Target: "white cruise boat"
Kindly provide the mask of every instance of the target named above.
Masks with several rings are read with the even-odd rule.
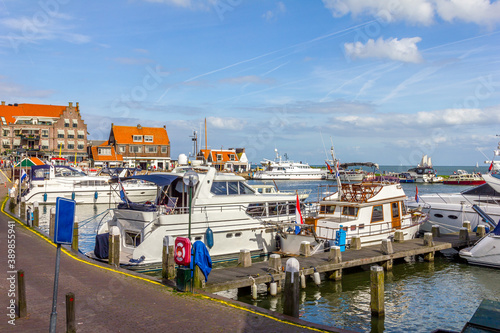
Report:
[[[397,179],[392,178],[388,180],[380,177],[373,179],[369,182],[365,182],[354,184],[340,184],[337,191],[326,196],[316,206],[320,208],[312,217],[306,218],[306,223],[311,224],[315,235],[309,235],[305,231],[298,234],[282,233],[280,240],[281,248],[284,253],[298,254],[302,241],[309,241],[316,251],[322,250],[327,242],[330,244],[335,240],[337,232],[342,228],[346,233],[346,243],[348,247],[353,236],[360,236],[361,246],[375,245],[383,240],[393,238],[395,231],[402,230],[405,240],[412,239],[418,234],[420,226],[427,220],[428,215],[420,211],[409,212],[406,207],[405,202],[406,196]]]
[[[109,203],[114,204],[121,202],[120,195],[120,190],[117,185],[110,183],[111,176],[89,176],[80,171],[68,166],[58,165],[40,165],[31,167],[28,186],[27,190],[24,191],[23,196],[26,202],[30,204],[37,202],[41,204],[51,204],[56,203],[57,197],[61,197],[74,200],[78,203],[91,204]],[[143,201],[152,200],[156,197],[157,191],[156,186],[140,181],[128,181],[123,183],[126,192],[129,197],[134,199]]]
[[[276,249],[275,233],[276,227],[264,225],[263,221],[290,222],[294,218],[297,196],[277,193],[269,194],[261,194],[247,184],[244,178],[231,173],[218,173],[213,167],[178,167],[170,173],[134,176],[133,179],[154,182],[160,189],[158,198],[150,204],[136,204],[129,201],[120,203],[113,211],[113,218],[105,222],[99,229],[97,235],[105,240],[112,227],[118,227],[121,238],[120,261],[122,267],[133,269],[155,266],[161,264],[163,239],[167,235],[172,241],[177,237],[188,237],[190,232],[192,242],[199,240],[210,246],[211,240],[207,233],[209,227],[213,236],[213,246],[208,250],[213,261],[237,258],[241,249],[247,249],[254,255],[264,255]],[[184,184],[183,179],[194,173],[200,178],[193,190],[191,220],[189,224],[189,188]],[[98,248],[88,256],[103,259]]]
[[[277,149],[275,149],[276,157],[274,161],[264,159],[261,164],[264,170],[255,172],[252,177],[253,179],[262,180],[318,180],[325,179],[327,173],[325,169],[311,167],[306,163],[298,162],[294,162],[287,159],[283,160],[281,156],[278,153]]]

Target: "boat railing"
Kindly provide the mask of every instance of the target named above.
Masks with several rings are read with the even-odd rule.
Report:
[[[336,231],[343,229],[346,233],[346,237],[350,238],[353,236],[360,236],[360,237],[373,235],[383,233],[390,232],[395,230],[392,225],[392,222],[387,222],[358,226],[345,226],[334,228],[335,227],[316,226],[316,233],[318,238],[326,240],[334,240],[336,237]]]

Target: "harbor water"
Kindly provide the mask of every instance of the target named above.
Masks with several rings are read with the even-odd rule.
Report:
[[[300,301],[300,318],[312,322],[363,332],[430,332],[438,328],[448,330],[459,331],[472,316],[483,299],[500,301],[500,270],[469,265],[459,260],[457,252],[450,250],[442,255],[437,255],[434,262],[425,262],[419,257],[408,257],[402,262],[395,262],[392,272],[385,272],[385,317],[378,319],[370,317],[370,268],[344,271],[342,280],[338,282],[325,280],[323,275],[321,284],[317,287],[312,280],[308,280],[306,289],[301,290]],[[98,225],[109,216],[109,205],[77,205],[76,216],[80,224],[79,250],[84,253],[93,250]],[[280,296],[274,297],[268,295],[264,285],[260,285],[258,297],[255,301],[249,295],[239,295],[235,289],[218,294],[237,300],[282,313],[282,300]],[[460,192],[470,187],[438,184],[422,184],[408,183],[402,185],[408,198],[414,198],[418,186],[418,194]],[[319,185],[331,185],[336,183],[329,181],[275,181],[279,190],[292,190],[311,189],[308,201],[317,201]],[[436,167],[439,175],[448,175],[461,168],[469,172],[487,172],[487,167],[476,168],[472,167]],[[40,205],[40,227],[47,232],[51,205]],[[380,171],[402,171],[399,166],[382,166]],[[249,181],[250,184],[263,182]]]

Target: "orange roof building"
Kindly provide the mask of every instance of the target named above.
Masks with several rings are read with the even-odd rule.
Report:
[[[199,155],[204,159],[204,163],[212,165],[219,171],[240,172],[245,172],[250,170],[250,166],[247,158],[245,152],[245,148],[239,148],[235,149],[231,148],[226,150],[222,149],[201,149]]]
[[[113,167],[121,166],[123,163],[123,156],[116,153],[114,146],[110,145],[108,141],[98,146],[93,146],[89,149],[91,149],[91,157],[94,162],[94,166],[98,167],[102,167],[106,166]]]
[[[7,104],[2,100],[0,107],[0,127],[1,139],[0,154],[16,156],[22,154],[44,158],[60,155],[73,162],[75,158],[79,161],[87,158],[86,148],[87,144],[87,127],[81,116],[78,103],[74,106],[71,101],[67,106],[34,104]]]
[[[166,130],[166,126],[160,127],[142,127],[141,125],[133,126],[119,126],[112,124],[109,139],[109,145],[113,147],[117,153],[123,157],[123,163],[129,167],[136,167],[140,166],[143,169],[150,168],[158,170],[169,169],[171,160],[170,155],[170,141]]]

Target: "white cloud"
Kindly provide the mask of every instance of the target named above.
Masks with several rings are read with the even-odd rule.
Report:
[[[415,37],[411,38],[403,38],[399,40],[396,38],[392,38],[385,40],[381,38],[377,39],[376,41],[372,39],[368,40],[366,44],[360,42],[344,44],[346,54],[353,59],[358,58],[386,58],[398,61],[405,62],[418,63],[423,61],[422,57],[416,44],[421,41],[421,37]]]
[[[354,16],[368,15],[380,19],[385,22],[402,21],[407,21],[413,23],[428,25],[433,22],[434,12],[432,2],[427,0],[404,0],[392,1],[370,0],[323,0],[325,7],[331,10],[333,17],[341,17],[346,15],[350,12]]]
[[[241,119],[231,118],[209,117],[207,119],[207,124],[216,129],[231,130],[240,130],[245,127],[246,123],[247,122]]]
[[[341,17],[351,13],[353,17],[365,15],[374,17],[384,22],[405,21],[412,24],[416,24],[429,25],[435,22],[435,17],[438,16],[447,22],[462,21],[491,27],[500,22],[500,1],[492,2],[489,0],[402,0],[394,1],[372,0],[323,0],[325,7],[331,11],[334,17]]]
[[[436,11],[443,19],[450,22],[455,21],[462,21],[482,25],[493,26],[500,21],[500,2],[498,1],[492,3],[488,0],[436,0]]]

